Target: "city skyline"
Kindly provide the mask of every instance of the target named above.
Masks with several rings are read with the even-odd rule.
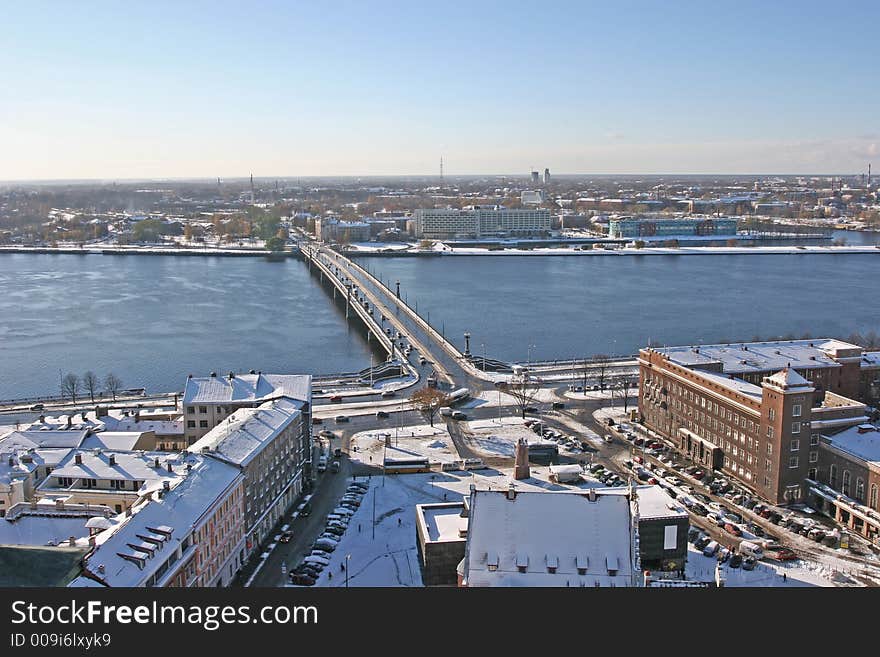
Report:
[[[0,62],[9,96],[0,107],[0,137],[6,156],[0,159],[0,181],[167,179],[269,177],[438,175],[441,156],[446,175],[511,175],[548,167],[554,175],[799,174],[859,174],[880,154],[880,136],[872,109],[880,105],[871,30],[880,14],[876,3],[853,3],[844,16],[817,2],[739,5],[729,10],[682,2],[674,10],[651,3],[627,3],[623,8],[560,2],[538,13],[527,3],[452,3],[440,15],[427,7],[397,7],[383,3],[336,3],[331,7],[263,2],[251,9],[228,3],[173,5],[161,2],[122,9],[97,1],[68,7],[38,2],[10,9]]]

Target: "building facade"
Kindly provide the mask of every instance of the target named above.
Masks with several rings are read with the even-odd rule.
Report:
[[[865,405],[830,389],[859,392],[858,358],[853,373],[849,348],[859,348],[832,340],[706,346],[640,350],[639,411],[644,425],[664,438],[694,461],[735,479],[759,496],[777,505],[806,499],[805,480],[815,475],[819,460],[819,435],[822,430],[846,428],[867,420]],[[800,374],[821,372],[822,387]],[[760,385],[750,382],[760,377]]]
[[[692,218],[637,218],[627,217],[609,220],[609,237],[618,238],[657,237],[702,236],[735,237],[737,233],[737,219],[718,217]]]
[[[419,209],[414,212],[414,231],[417,238],[427,239],[496,237],[515,236],[544,236],[551,230],[551,220],[550,211],[545,209],[508,209],[497,206],[476,206],[468,209]]]

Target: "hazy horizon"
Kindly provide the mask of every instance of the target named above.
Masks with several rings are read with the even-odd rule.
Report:
[[[72,4],[38,1],[8,6],[0,60],[7,96],[0,105],[0,180],[7,182],[187,179],[238,177],[335,177],[436,176],[443,157],[446,176],[526,175],[532,169],[570,175],[845,175],[865,172],[868,162],[880,160],[879,94],[874,44],[880,4],[863,0],[837,12],[816,1],[765,3],[749,0],[728,8],[684,0],[671,8],[656,2],[589,3],[562,1],[538,7],[529,2],[448,2],[440,13],[431,5],[341,1],[326,5],[266,0],[246,5],[226,1],[174,3],[165,0],[125,7],[99,0]]]

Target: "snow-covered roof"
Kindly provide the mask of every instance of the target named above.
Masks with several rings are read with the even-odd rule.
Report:
[[[511,497],[507,491],[473,491],[470,500],[470,513],[464,575],[467,586],[633,586],[633,576],[630,502],[626,494],[606,489],[591,489],[590,493],[574,492],[517,492]]]
[[[299,416],[304,402],[284,397],[264,403],[257,408],[239,409],[188,448],[190,452],[199,453],[207,450],[220,455],[227,460],[238,465],[246,465],[267,445]]]
[[[184,404],[202,403],[207,404],[219,404],[235,402],[241,403],[258,402],[282,396],[302,401],[311,401],[311,375],[281,375],[261,374],[239,374],[230,379],[229,377],[204,377],[187,379],[183,400]]]
[[[462,517],[464,506],[463,502],[423,504],[416,504],[416,514],[424,524],[427,540],[433,542],[461,541],[465,539],[460,532],[468,529],[468,517]]]
[[[137,444],[143,435],[143,433],[138,431],[103,431],[90,434],[82,441],[81,449],[93,449],[130,451],[136,449]]]
[[[77,448],[88,434],[88,430],[75,430],[71,431],[57,430],[26,430],[24,431],[14,431],[0,438],[0,448],[13,447],[26,449],[47,447],[52,448]]]
[[[701,370],[697,373],[700,377],[740,394],[759,401],[762,399],[762,388],[756,385],[743,380],[729,376],[721,375],[711,372]]]
[[[688,514],[684,507],[671,497],[662,487],[655,485],[635,487],[638,497],[639,516],[641,520],[667,518],[687,518]]]
[[[134,416],[120,417],[114,417],[113,414],[99,418],[104,431],[123,432],[144,432],[151,431],[159,435],[184,435],[184,425],[183,420],[161,420],[145,418],[141,417],[136,419]]]
[[[90,531],[86,526],[89,517],[52,517],[25,515],[13,521],[0,519],[0,545],[20,545],[43,546],[67,545],[70,537],[78,539],[88,537]]]
[[[880,465],[880,427],[865,423],[826,437],[830,442],[832,446],[848,453],[862,460]]]
[[[672,362],[688,367],[703,367],[720,364],[724,374],[737,374],[778,371],[786,367],[798,369],[814,369],[840,366],[839,359],[861,356],[862,347],[833,339],[824,338],[811,340],[774,341],[745,343],[670,347],[658,348],[654,351],[667,355]]]
[[[82,450],[71,450],[65,458],[51,473],[39,488],[43,490],[54,490],[58,488],[57,477],[64,477],[79,479],[139,481],[144,482],[139,492],[143,492],[167,480],[173,485],[184,476],[184,466],[181,456],[164,452],[130,452],[110,450]],[[172,470],[167,469],[170,463]],[[81,462],[77,464],[77,456]],[[114,462],[111,466],[111,457]]]
[[[813,391],[814,389],[809,381],[800,375],[792,368],[787,367],[778,372],[763,379],[764,382],[770,384],[783,390],[796,390]]]
[[[880,351],[874,351],[870,352],[863,352],[862,357],[861,368],[880,368]]]
[[[192,529],[241,475],[238,469],[215,459],[188,453],[186,460],[192,470],[163,496],[154,495],[147,501],[132,508],[133,514],[114,530],[103,531],[97,546],[86,562],[86,569],[109,586],[120,587],[140,586],[169,560]],[[119,555],[126,554],[142,557],[142,566]],[[133,550],[132,544],[142,546],[145,551]],[[104,565],[104,573],[99,572],[99,565]],[[145,541],[144,536],[150,537],[151,541]],[[74,587],[84,583],[72,583]],[[196,549],[191,545],[188,550]],[[173,566],[168,572],[173,573]]]

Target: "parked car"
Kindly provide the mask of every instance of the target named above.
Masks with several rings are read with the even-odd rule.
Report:
[[[748,556],[743,559],[742,564],[742,568],[749,571],[754,570],[757,563],[757,561],[754,557]]]
[[[711,539],[707,536],[701,534],[694,542],[695,548],[702,551],[709,543]]]
[[[334,395],[330,397],[330,401],[333,402],[341,402],[342,400],[342,396],[340,395]]]
[[[392,390],[386,390],[381,393],[381,397],[384,398],[390,398],[395,397],[396,393]]]
[[[316,579],[306,574],[302,574],[291,572],[289,575],[289,579],[292,584],[297,585],[308,586],[312,586],[316,583]]]
[[[734,569],[738,568],[742,565],[743,559],[741,555],[735,553],[731,556],[728,564],[730,568],[734,568]]]
[[[279,540],[279,542],[284,543],[289,543],[292,538],[292,532],[288,531],[286,531],[281,533]]]
[[[555,410],[559,410],[565,408],[565,404],[563,402],[557,401],[552,403],[552,408]]]
[[[391,416],[389,414],[387,411],[379,410],[375,412],[375,417],[378,419],[385,419]]]
[[[340,463],[338,460],[334,460],[330,465],[330,469],[331,473],[338,473],[340,469]]]
[[[696,514],[704,517],[708,515],[708,511],[705,506],[700,503],[695,503],[691,509],[692,512]]]
[[[781,547],[767,555],[770,558],[780,561],[788,561],[795,560],[799,557],[790,549],[785,547]]]
[[[342,415],[338,415],[334,418],[337,423],[348,422],[349,420],[348,416]]]
[[[742,536],[742,531],[737,525],[728,522],[723,525],[724,530],[733,535],[738,537]]]
[[[323,567],[328,566],[330,562],[329,559],[315,555],[307,555],[303,560],[304,563],[313,564],[319,564]]]

